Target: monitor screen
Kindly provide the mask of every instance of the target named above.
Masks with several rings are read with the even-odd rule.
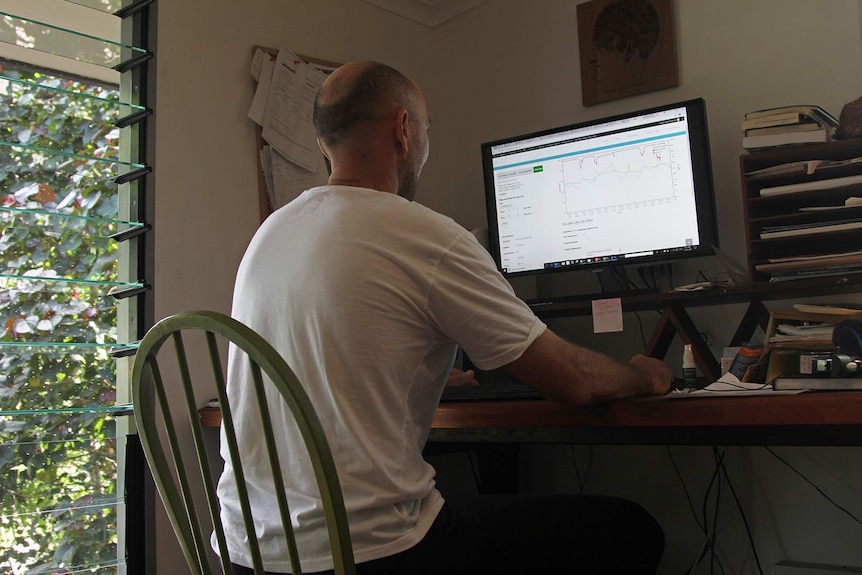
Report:
[[[489,246],[500,270],[507,276],[662,261],[712,254],[712,244],[718,245],[705,102],[697,99],[481,144],[489,225]]]

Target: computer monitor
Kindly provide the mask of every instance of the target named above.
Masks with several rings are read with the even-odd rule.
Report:
[[[705,103],[701,98],[485,143],[481,146],[489,226],[489,248],[500,270],[507,276],[584,269],[597,269],[614,265],[653,263],[713,254],[712,245],[718,242]]]

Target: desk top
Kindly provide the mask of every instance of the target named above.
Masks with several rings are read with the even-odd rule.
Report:
[[[545,400],[440,404],[437,411],[429,440],[433,442],[480,442],[702,445],[862,445],[862,392],[810,392],[794,395],[712,398],[641,398],[620,400],[589,408],[575,408]]]
[[[811,392],[794,395],[682,399],[642,398],[619,400],[588,408],[576,408],[545,400],[528,400],[443,403],[438,407],[429,438],[430,443],[536,443],[654,445],[831,445],[862,446],[862,391],[843,392]],[[220,411],[216,408],[205,408],[200,411],[202,425],[212,427],[220,425]]]

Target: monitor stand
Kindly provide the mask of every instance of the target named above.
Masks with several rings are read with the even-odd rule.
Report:
[[[653,294],[659,294],[658,287],[650,288],[642,288],[638,287],[628,278],[626,267],[621,265],[600,268],[592,272],[597,276],[601,290],[600,294],[593,294],[605,298],[631,296]]]
[[[599,279],[600,291],[580,294],[569,294],[560,296],[538,297],[526,300],[526,304],[577,302],[620,297],[627,297],[643,295],[655,295],[661,293],[657,287],[647,288],[636,287],[629,280],[624,266],[598,268],[590,271]]]

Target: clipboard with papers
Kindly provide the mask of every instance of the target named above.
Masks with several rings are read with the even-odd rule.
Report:
[[[271,213],[289,202],[306,189],[325,184],[328,178],[327,166],[317,144],[312,118],[313,103],[318,89],[328,74],[337,67],[337,63],[297,54],[284,47],[278,49],[255,47],[250,72],[256,83],[255,93],[247,115],[256,125],[256,142],[258,166],[258,184],[261,222]]]

